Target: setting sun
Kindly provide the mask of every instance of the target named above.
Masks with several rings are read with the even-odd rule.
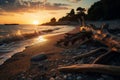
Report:
[[[38,25],[40,23],[38,22],[40,21],[37,20],[33,21],[34,26],[35,25]]]

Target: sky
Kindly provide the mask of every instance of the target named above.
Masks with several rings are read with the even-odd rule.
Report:
[[[70,12],[71,9],[75,9],[75,11],[77,7],[83,7],[87,9],[95,2],[100,1],[98,0],[0,0],[0,24],[14,23],[23,24],[31,24],[35,22],[36,21],[38,21],[40,25],[41,24],[47,22],[49,22],[51,18],[55,17],[57,20],[61,17],[65,16],[66,14],[66,13]]]

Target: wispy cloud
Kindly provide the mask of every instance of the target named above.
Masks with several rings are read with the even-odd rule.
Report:
[[[68,9],[68,6],[70,5],[66,4],[58,3],[51,3],[46,1],[48,0],[37,0],[31,1],[33,0],[29,1],[31,0],[22,1],[24,0],[0,0],[0,11],[13,12],[18,12],[29,11],[33,11],[41,9],[39,10],[43,9],[50,10],[59,10]]]
[[[71,6],[68,4],[58,3],[54,3],[54,6]]]
[[[74,2],[75,3],[80,1],[82,0],[69,0],[70,2]]]

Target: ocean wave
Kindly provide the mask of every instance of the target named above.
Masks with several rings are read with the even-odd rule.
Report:
[[[40,36],[41,35],[50,33],[56,30],[59,30],[61,28],[53,28],[55,29],[51,29],[39,31],[34,31],[33,33],[29,33],[21,34],[21,32],[19,30],[18,32],[14,34],[10,34],[9,36],[9,34],[6,36],[5,37],[1,36],[0,43],[0,45],[7,43],[11,43],[12,42],[24,40],[29,39]]]

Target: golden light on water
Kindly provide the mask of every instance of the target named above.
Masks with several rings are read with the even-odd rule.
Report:
[[[38,38],[38,42],[44,42],[48,40],[43,37],[44,36],[39,36]]]
[[[17,35],[21,35],[21,31],[19,29],[16,34]]]

